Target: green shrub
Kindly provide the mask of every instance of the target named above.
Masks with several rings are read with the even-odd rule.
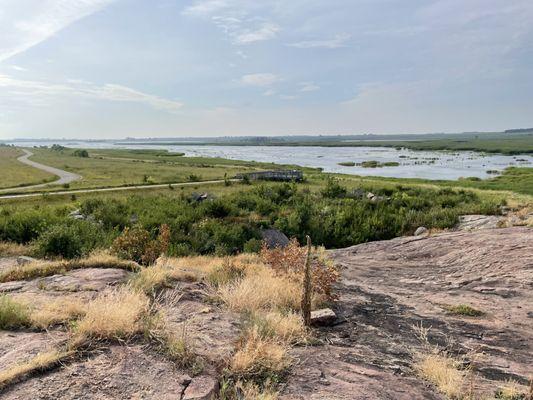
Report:
[[[343,197],[346,195],[347,191],[346,187],[340,185],[337,179],[329,177],[328,178],[326,182],[326,187],[322,190],[322,195],[327,198],[336,198]]]
[[[19,211],[15,210],[11,213],[7,213],[0,217],[0,241],[10,241],[22,244],[26,244],[33,240],[37,239],[45,230],[61,221],[61,217],[54,214],[52,209],[41,207],[43,208],[39,208]]]
[[[78,149],[73,152],[73,156],[84,158],[88,158],[89,156],[89,154],[87,150],[82,149]]]
[[[92,223],[84,221],[74,221],[70,223],[53,226],[39,237],[36,242],[37,252],[41,257],[61,257],[67,259],[79,258],[88,254],[97,247],[104,244],[106,235],[99,227]]]
[[[262,244],[262,240],[253,238],[244,243],[243,247],[243,251],[249,253],[257,253],[261,250]]]

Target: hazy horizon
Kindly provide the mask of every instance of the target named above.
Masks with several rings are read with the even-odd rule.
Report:
[[[149,2],[138,0],[5,0],[0,7],[0,140],[31,138],[99,139],[189,137],[388,134],[495,131],[533,126],[533,3],[529,0],[423,0],[332,0],[258,1],[242,0],[156,0]]]

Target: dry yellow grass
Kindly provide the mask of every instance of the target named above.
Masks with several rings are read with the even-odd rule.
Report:
[[[275,338],[289,344],[300,343],[304,342],[308,337],[308,332],[304,324],[302,316],[294,312],[282,313],[275,311],[271,311],[264,313],[257,313],[252,316],[251,320],[251,324],[256,327],[262,336]]]
[[[31,246],[27,245],[23,245],[11,242],[0,242],[0,256],[13,256],[30,255],[33,250]]]
[[[66,358],[74,354],[74,351],[64,351],[52,350],[52,351],[41,353],[36,356],[28,362],[22,363],[4,371],[0,372],[0,390],[10,384],[19,380],[23,377],[33,372],[42,371],[52,368]]]
[[[32,311],[30,315],[30,322],[32,326],[41,329],[45,329],[58,324],[63,324],[71,320],[79,318],[86,314],[86,303],[79,299],[59,299],[57,300],[45,303],[40,307]]]
[[[125,339],[145,329],[143,320],[148,314],[150,305],[149,300],[144,294],[131,288],[126,286],[102,294],[92,301],[87,304],[86,313],[84,317],[80,320],[75,330],[76,335],[81,338],[112,339]]]
[[[251,382],[244,383],[240,381],[236,383],[235,387],[240,391],[242,400],[277,400],[279,397],[279,393],[268,384],[266,384],[261,390],[258,386]]]
[[[260,310],[297,310],[300,308],[301,296],[301,288],[298,283],[276,275],[272,270],[267,267],[260,264],[255,264],[248,272],[244,278],[236,282],[221,286],[218,291],[221,298],[231,310],[238,312],[256,312]]]
[[[153,266],[142,269],[132,280],[132,285],[136,288],[148,293],[152,293],[158,289],[169,285],[173,281],[186,281],[190,282],[205,279],[214,286],[226,284],[245,275],[247,270],[259,263],[258,257],[253,255],[240,255],[235,257],[223,257],[201,256],[174,258],[161,257]]]
[[[116,268],[134,271],[139,270],[139,265],[133,262],[122,260],[103,252],[99,252],[91,255],[87,258],[78,260],[62,261],[47,261],[41,260],[28,264],[12,268],[5,270],[0,273],[0,283],[19,280],[27,280],[39,277],[44,277],[67,272],[74,269],[93,268]]]
[[[231,371],[238,376],[245,378],[267,378],[270,376],[282,374],[291,364],[287,354],[287,347],[283,344],[269,338],[264,338],[256,327],[247,331],[241,340],[236,351],[231,360],[230,365]]]
[[[461,399],[464,393],[466,381],[466,373],[457,368],[457,361],[444,355],[435,353],[425,355],[421,356],[414,366],[419,375],[435,385],[437,389],[451,399]]]
[[[505,400],[510,400],[527,399],[526,394],[526,388],[520,385],[515,381],[510,380],[496,391],[496,395],[498,399]]]

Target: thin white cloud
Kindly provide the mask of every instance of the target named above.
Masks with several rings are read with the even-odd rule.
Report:
[[[319,86],[312,82],[303,82],[299,85],[301,86],[300,91],[303,92],[311,92],[316,91],[320,89],[320,86]]]
[[[273,89],[269,89],[264,92],[263,91],[263,96],[272,96],[276,94],[276,91]]]
[[[2,0],[0,16],[0,63],[46,40],[55,34],[78,20],[94,13],[104,8],[115,0],[82,0],[78,1],[68,0]]]
[[[235,42],[239,44],[247,44],[255,42],[269,40],[275,38],[280,29],[278,25],[271,23],[263,23],[261,27],[256,30],[238,34],[235,38]]]
[[[29,71],[26,68],[15,65],[14,65],[9,66],[14,70],[21,72]]]
[[[70,80],[63,84],[52,83],[40,81],[24,80],[16,79],[9,76],[0,74],[0,88],[6,88],[5,94],[14,96],[18,99],[33,104],[46,105],[51,104],[53,100],[62,99],[70,97],[81,97],[100,100],[120,102],[133,102],[148,105],[155,109],[171,112],[177,112],[184,104],[177,101],[167,99],[154,95],[145,93],[122,85],[114,84],[97,85],[87,82],[79,80]]]
[[[103,86],[94,88],[87,91],[87,93],[96,95],[95,97],[106,100],[113,101],[134,102],[147,104],[156,109],[172,112],[179,110],[183,105],[183,103],[138,91],[134,89],[125,86],[114,84],[106,84]]]
[[[246,85],[252,86],[265,87],[270,86],[277,82],[281,80],[279,76],[271,73],[257,73],[255,74],[249,74],[245,75],[241,78],[241,82]]]
[[[199,16],[203,16],[210,15],[216,12],[220,11],[229,7],[232,2],[231,0],[196,0],[193,4],[187,7],[183,10],[182,14],[187,15]]]
[[[209,20],[224,32],[235,45],[247,45],[252,43],[274,39],[281,29],[279,25],[267,19],[263,16],[259,17],[253,13],[253,9],[258,3],[235,0],[197,0],[192,5],[187,7],[183,10],[182,14],[186,16],[200,18]]]
[[[288,100],[290,101],[298,99],[298,96],[294,95],[280,95],[280,99],[284,100]]]
[[[304,41],[297,42],[288,44],[288,46],[292,47],[305,49],[310,48],[325,48],[332,49],[344,47],[346,46],[346,42],[350,39],[351,36],[347,34],[340,34],[331,39],[324,39]]]

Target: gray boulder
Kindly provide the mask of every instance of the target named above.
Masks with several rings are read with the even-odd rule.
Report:
[[[311,326],[330,326],[334,324],[337,318],[335,312],[329,308],[317,310],[311,312]]]
[[[428,233],[428,229],[426,227],[420,226],[422,227],[418,227],[414,233],[415,236],[420,236],[425,234]]]
[[[288,237],[282,232],[276,229],[265,229],[260,232],[262,240],[266,243],[267,248],[271,249],[278,247],[286,247],[289,242]]]
[[[27,256],[21,256],[17,257],[17,264],[20,265],[24,265],[32,263],[38,260],[35,260],[37,259]]]

